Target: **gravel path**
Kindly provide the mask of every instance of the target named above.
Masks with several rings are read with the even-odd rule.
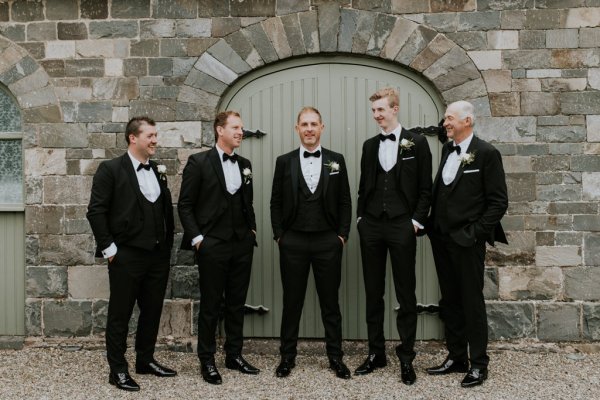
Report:
[[[245,358],[263,371],[257,376],[248,376],[225,369],[222,356],[217,357],[217,364],[225,382],[220,386],[208,385],[201,379],[196,354],[161,350],[155,357],[162,363],[178,370],[179,374],[176,378],[160,378],[131,374],[143,388],[139,393],[127,393],[116,389],[107,383],[108,369],[103,350],[87,346],[78,351],[68,351],[56,346],[42,348],[28,347],[20,351],[0,350],[0,399],[139,399],[397,399],[600,399],[600,353],[578,353],[572,347],[546,346],[491,345],[490,377],[482,386],[470,389],[460,389],[461,374],[438,377],[429,377],[423,369],[443,361],[445,353],[439,343],[419,343],[417,357],[414,363],[417,374],[417,383],[410,388],[400,383],[399,365],[392,349],[388,349],[388,367],[378,370],[369,376],[359,377],[346,381],[336,378],[329,368],[320,342],[301,343],[296,367],[287,379],[274,378],[274,370],[279,360],[275,341],[261,341],[248,344]],[[364,359],[364,343],[351,343],[346,346],[347,354],[345,360],[352,371]],[[129,350],[129,362],[133,361]]]

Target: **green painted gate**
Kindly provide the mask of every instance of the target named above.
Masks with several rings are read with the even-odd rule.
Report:
[[[307,59],[290,61],[267,67],[246,76],[223,97],[220,109],[240,110],[246,129],[266,131],[266,137],[245,139],[239,152],[250,159],[253,164],[255,203],[259,246],[254,255],[252,278],[247,304],[262,305],[271,311],[263,315],[248,315],[245,324],[245,335],[255,337],[278,337],[282,310],[282,290],[280,278],[278,249],[272,238],[269,206],[273,173],[276,157],[298,147],[299,140],[294,128],[296,114],[303,105],[314,105],[321,111],[326,126],[321,138],[322,146],[344,154],[347,164],[353,203],[353,221],[356,221],[356,199],[360,174],[361,143],[379,131],[371,116],[369,96],[380,87],[395,86],[400,90],[400,121],[404,127],[436,125],[443,113],[443,105],[429,85],[415,74],[390,64],[364,59],[341,57],[315,57]],[[343,277],[340,293],[340,301],[343,317],[343,334],[346,339],[365,339],[367,335],[365,317],[365,298],[358,235],[354,222],[349,241],[344,252],[343,263]],[[420,305],[437,304],[439,299],[438,283],[428,240],[422,237],[418,240],[417,263],[417,298]],[[299,335],[303,337],[324,337],[313,277],[311,273]],[[396,303],[388,259],[388,268],[385,299],[386,305],[385,333],[387,338],[399,338],[395,326],[395,309]],[[419,318],[417,337],[421,339],[442,338],[442,324],[437,315],[421,314]],[[433,155],[435,175],[442,148],[436,138],[428,138]]]
[[[4,87],[0,85],[0,335],[16,336],[25,334],[24,312],[25,306],[24,284],[25,280],[25,248],[23,190],[23,169],[21,121],[20,113],[17,103]]]

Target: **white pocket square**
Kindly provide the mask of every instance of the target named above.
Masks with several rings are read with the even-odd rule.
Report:
[[[410,157],[402,158],[403,161],[406,160],[414,159],[416,157],[412,156]]]
[[[479,172],[481,170],[477,169],[473,169],[475,170],[464,170],[463,172],[464,174],[471,173]]]
[[[335,172],[332,172],[328,175],[334,175],[339,174],[339,171]]]

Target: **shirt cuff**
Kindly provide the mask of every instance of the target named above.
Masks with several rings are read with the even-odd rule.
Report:
[[[113,256],[117,253],[117,248],[114,242],[109,246],[109,247],[102,251],[103,258],[107,259]]]
[[[202,235],[198,235],[192,239],[192,246],[194,246],[203,240],[204,236]]]
[[[412,220],[413,225],[418,227],[420,229],[424,229],[424,226],[420,224],[420,223],[413,219]]]
[[[363,217],[358,217],[356,221],[357,225],[359,223],[362,218]]]

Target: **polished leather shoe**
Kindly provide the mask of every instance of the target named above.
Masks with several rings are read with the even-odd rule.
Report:
[[[332,358],[330,359],[329,360],[329,365],[332,370],[335,371],[337,377],[343,379],[351,379],[351,375],[350,371],[343,361],[340,359],[336,359]]]
[[[488,372],[487,368],[477,369],[479,368],[471,368],[467,374],[461,382],[461,386],[465,388],[481,385],[488,377]]]
[[[203,378],[207,383],[211,384],[218,385],[222,383],[222,379],[215,365],[214,361],[209,361],[201,363],[201,373]]]
[[[241,355],[239,355],[232,357],[226,357],[225,366],[229,369],[237,370],[245,374],[257,374],[261,371],[259,369],[253,366],[244,359]]]
[[[136,374],[151,374],[160,377],[172,377],[177,375],[177,372],[169,368],[163,366],[159,364],[155,361],[149,363],[136,365]]]
[[[429,375],[443,375],[453,373],[464,373],[468,372],[469,368],[468,361],[464,360],[454,360],[447,358],[441,365],[433,367],[427,368],[426,370]]]
[[[370,373],[374,371],[375,369],[380,368],[387,366],[387,360],[385,355],[369,354],[365,361],[355,370],[354,375],[365,375]]]
[[[412,365],[412,363],[408,362],[401,362],[401,380],[404,384],[409,385],[411,385],[415,383],[416,379],[416,374]]]
[[[112,371],[109,375],[109,383],[115,386],[120,389],[127,391],[139,391],[140,387],[131,377],[128,372],[120,372],[116,373]]]
[[[280,362],[280,363],[276,369],[276,376],[281,378],[289,376],[292,370],[295,366],[295,359],[290,357],[283,357]]]

